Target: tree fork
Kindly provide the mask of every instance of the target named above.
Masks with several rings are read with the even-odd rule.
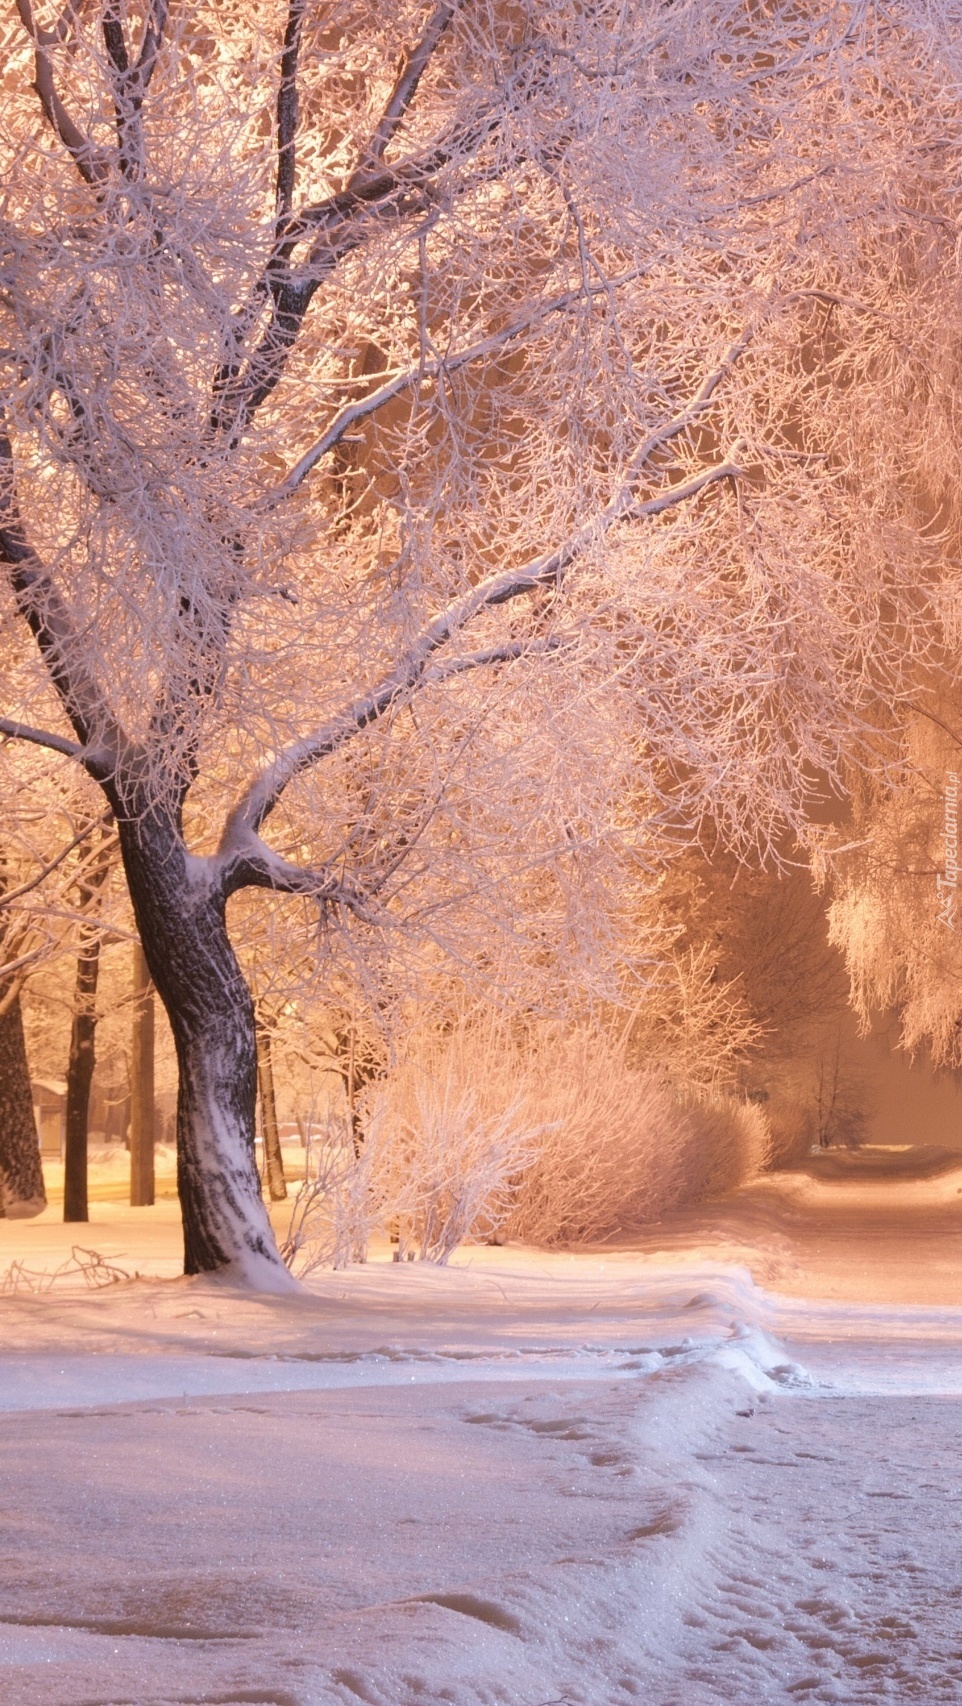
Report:
[[[184,1265],[186,1274],[216,1274],[262,1290],[285,1291],[299,1289],[279,1256],[262,1197],[254,1150],[257,1062],[254,1003],[228,936],[224,888],[203,861],[189,858],[174,817],[162,807],[138,802],[138,809],[118,812],[118,825],[127,880],[148,969],[170,1020],[178,1062],[177,1165],[184,1234]]]

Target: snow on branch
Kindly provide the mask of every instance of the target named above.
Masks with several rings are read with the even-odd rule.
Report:
[[[657,515],[694,497],[714,483],[739,477],[743,469],[731,456],[685,482],[672,486],[655,498],[637,504],[629,498],[631,482],[626,481],[603,512],[556,551],[521,568],[492,575],[452,603],[430,623],[399,664],[372,691],[357,699],[314,734],[292,744],[262,773],[232,810],[225,827],[222,852],[229,853],[248,830],[257,830],[277,804],[285,788],[301,772],[334,752],[364,729],[377,721],[406,693],[423,683],[429,657],[482,612],[543,588],[560,586],[568,569],[617,522]],[[635,479],[642,472],[636,461]]]
[[[291,781],[301,772],[333,753],[362,730],[379,720],[404,694],[423,684],[431,656],[483,612],[545,587],[559,587],[570,567],[596,545],[616,523],[656,516],[695,497],[708,486],[740,475],[736,446],[730,456],[648,499],[638,500],[634,490],[656,451],[686,430],[709,403],[719,383],[750,342],[748,332],[730,347],[723,362],[707,376],[686,408],[642,442],[606,508],[553,551],[520,567],[492,574],[453,601],[430,622],[399,662],[375,688],[358,698],[316,732],[292,744],[263,771],[232,809],[225,826],[220,855],[231,857],[249,834],[257,832]]]
[[[55,871],[62,865],[73,851],[87,841],[97,827],[105,827],[112,822],[112,812],[108,810],[95,821],[86,823],[81,829],[59,852],[55,857],[43,865],[33,877],[12,890],[0,890],[0,910],[9,907],[26,895],[36,890]],[[2,725],[5,720],[0,720],[0,732],[6,732]],[[97,854],[104,852],[101,846]]]
[[[92,774],[102,771],[128,742],[106,707],[104,694],[82,658],[80,644],[71,614],[51,575],[28,542],[16,499],[13,454],[8,435],[0,433],[0,561],[9,567],[11,584],[20,610],[32,632],[69,719],[80,740],[79,748],[55,735],[40,739],[41,732],[16,723],[3,731],[82,759]]]
[[[349,193],[365,170],[382,162],[387,148],[401,124],[415,96],[422,77],[454,15],[455,6],[444,2],[435,9],[416,47],[403,55],[395,83],[376,129],[363,155],[360,167],[348,184]]]
[[[219,859],[222,892],[229,895],[245,888],[265,888],[280,894],[305,896],[320,904],[341,905],[361,919],[369,916],[366,895],[343,874],[339,875],[330,868],[299,866],[277,853],[255,833],[249,832],[242,841],[238,837],[232,845],[229,855]]]
[[[48,123],[71,155],[79,173],[90,184],[102,183],[110,172],[110,156],[102,149],[97,148],[71,116],[57,92],[53,66],[53,52],[70,39],[77,14],[72,3],[68,5],[53,31],[42,30],[36,22],[30,0],[17,0],[17,7],[24,28],[34,44],[35,77],[34,86]]]
[[[486,111],[478,123],[458,123],[421,154],[385,167],[384,154],[413,102],[423,76],[454,15],[455,5],[443,3],[434,11],[416,47],[403,56],[396,80],[377,126],[341,191],[293,215],[298,114],[297,70],[303,7],[300,0],[292,0],[285,37],[277,106],[277,221],[275,245],[252,292],[251,303],[269,297],[272,306],[267,324],[246,364],[227,363],[217,374],[212,422],[216,432],[236,434],[246,428],[280,381],[314,295],[320,285],[363,240],[370,218],[396,220],[425,209],[425,193],[440,170],[456,157],[473,151],[498,122]],[[310,241],[306,261],[292,267],[293,250],[304,240]]]
[[[83,762],[85,757],[86,748],[80,744],[65,737],[11,719],[0,717],[0,734],[8,738],[21,740],[47,748]]]
[[[437,361],[421,363],[393,376],[367,396],[342,407],[324,432],[296,463],[285,478],[269,491],[256,507],[265,511],[293,495],[321,460],[340,443],[351,428],[373,415],[412,387],[450,375],[464,367],[499,351],[549,317],[582,304],[593,296],[604,295],[639,278],[641,269],[632,270],[595,286],[582,285],[538,305],[497,332],[460,351],[449,354]],[[667,442],[669,431],[659,442]]]

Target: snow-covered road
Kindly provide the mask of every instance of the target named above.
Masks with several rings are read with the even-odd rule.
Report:
[[[0,1700],[3,1706],[358,1706],[616,1706],[755,1706],[756,1702],[962,1701],[962,1244],[961,1173],[873,1180],[869,1157],[849,1176],[776,1180],[654,1233],[638,1248],[570,1256],[507,1249],[469,1252],[448,1272],[385,1266],[321,1277],[305,1301],[245,1300],[209,1285],[148,1279],[103,1292],[0,1298]],[[53,1227],[0,1224],[0,1255],[36,1253]],[[940,1304],[925,1248],[947,1276]]]

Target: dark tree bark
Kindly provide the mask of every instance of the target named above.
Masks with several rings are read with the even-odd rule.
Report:
[[[77,961],[74,1008],[66,1079],[64,1222],[86,1222],[88,1218],[88,1143],[90,1092],[95,1065],[96,1001],[100,963],[101,935],[96,927],[85,923],[81,927]],[[93,906],[110,870],[110,847],[102,841],[92,867],[78,884],[81,905],[86,909]]]
[[[270,1035],[259,1018],[257,1024],[257,1062],[266,1178],[271,1201],[284,1201],[287,1196],[276,1104],[271,1041]]]
[[[184,1264],[186,1274],[221,1272],[225,1278],[273,1291],[299,1289],[279,1257],[261,1193],[254,1148],[257,1054],[253,1001],[225,927],[227,889],[216,865],[187,854],[178,824],[158,808],[136,799],[114,802],[126,875],[147,964],[170,1021],[179,1067],[177,1122],[178,1186],[184,1226]]]
[[[131,1059],[130,1180],[130,1206],[152,1206],[155,1200],[155,1174],[154,1155],[155,1133],[154,1090],[154,1016],[153,987],[142,947],[137,943],[134,948],[134,1000]]]
[[[88,1133],[90,1092],[95,1064],[95,1036],[97,1020],[95,1006],[100,960],[100,933],[91,929],[82,936],[77,959],[74,1008],[66,1079],[64,1222],[86,1222],[88,1217]]]
[[[15,991],[0,1003],[0,1213],[12,1218],[26,1218],[40,1213],[47,1205],[37,1134],[33,1112],[30,1078],[26,1051],[19,991]]]

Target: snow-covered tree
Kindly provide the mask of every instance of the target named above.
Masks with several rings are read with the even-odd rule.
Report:
[[[256,1058],[253,1005],[227,929],[228,901],[246,888],[308,898],[323,931],[350,930],[368,959],[404,951],[484,982],[512,955],[533,979],[579,959],[608,988],[644,970],[619,964],[637,897],[665,851],[709,811],[724,835],[764,841],[786,820],[800,832],[813,775],[838,778],[906,630],[909,530],[882,446],[860,462],[869,395],[896,411],[930,361],[916,317],[935,166],[905,149],[915,109],[930,100],[946,167],[957,148],[957,100],[931,58],[950,38],[865,6],[615,3],[324,5],[103,0],[49,16],[24,0],[0,39],[0,363],[0,560],[35,672],[9,699],[0,729],[75,760],[113,809],[138,930],[176,1041],[180,1070],[178,1141],[187,1271],[223,1270],[258,1286],[285,1286],[252,1161]]]
[[[962,748],[958,696],[944,682],[937,692],[926,692],[920,691],[918,709],[907,717],[903,733],[902,765],[884,783],[864,790],[857,806],[857,845],[841,863],[830,915],[833,938],[845,954],[855,1008],[867,1029],[874,1011],[892,1009],[899,1015],[902,1045],[910,1052],[928,1051],[935,1065],[956,1068],[962,1065],[962,914],[958,902],[958,800]]]

